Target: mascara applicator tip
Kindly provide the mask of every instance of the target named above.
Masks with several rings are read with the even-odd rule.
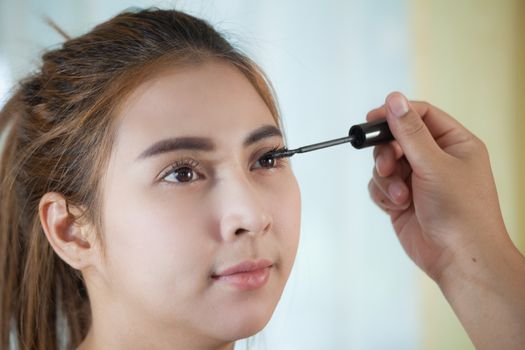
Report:
[[[296,153],[295,150],[294,150],[282,149],[284,150],[279,150],[271,152],[270,152],[264,156],[266,157],[269,158],[277,158],[290,157],[294,155]]]

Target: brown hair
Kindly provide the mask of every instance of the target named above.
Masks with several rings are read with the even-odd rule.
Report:
[[[83,216],[100,228],[100,216],[97,210],[100,202],[99,185],[112,145],[112,119],[129,93],[160,67],[194,64],[216,59],[232,63],[246,76],[269,108],[279,127],[279,112],[270,83],[256,64],[234,47],[205,21],[176,10],[161,10],[153,8],[132,12],[124,12],[79,37],[67,40],[60,48],[44,53],[42,65],[38,71],[20,82],[13,95],[0,112],[0,132],[5,136],[0,167],[0,348],[7,349],[12,340],[19,349],[53,349],[77,347],[85,336],[90,325],[90,310],[88,296],[81,274],[61,260],[55,253],[45,237],[38,215],[39,200],[47,192],[60,192],[66,199],[68,204],[84,209]]]

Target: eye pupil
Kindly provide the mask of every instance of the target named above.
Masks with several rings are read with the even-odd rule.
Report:
[[[176,177],[177,181],[183,182],[190,181],[192,178],[192,169],[188,167],[183,167],[176,170]]]

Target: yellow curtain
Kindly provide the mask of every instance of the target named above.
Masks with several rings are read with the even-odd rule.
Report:
[[[409,0],[412,42],[416,99],[424,99],[445,110],[485,141],[489,151],[504,219],[511,237],[521,250],[525,253],[525,216],[520,213],[525,213],[525,140],[523,135],[525,131],[525,25],[523,21],[525,6],[522,0]],[[421,275],[423,332],[421,349],[475,349],[436,285],[425,276]]]

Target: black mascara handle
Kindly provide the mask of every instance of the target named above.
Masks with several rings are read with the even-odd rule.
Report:
[[[379,144],[386,143],[390,141],[395,140],[390,130],[387,122],[385,118],[374,121],[356,125],[352,126],[349,131],[349,136],[354,138],[350,142],[355,149],[359,149],[372,146]]]

